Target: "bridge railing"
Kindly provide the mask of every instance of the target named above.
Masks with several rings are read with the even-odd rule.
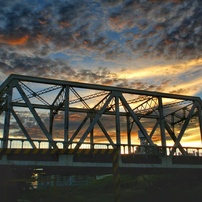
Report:
[[[29,149],[33,148],[30,143],[27,139],[11,138],[8,139],[0,138],[0,148],[3,148],[3,143],[6,142],[7,142],[7,148],[20,149]],[[92,144],[87,142],[83,142],[80,148],[83,149],[113,149],[113,145],[112,145],[108,143],[96,143]],[[67,144],[69,149],[74,149],[78,144],[78,142],[71,142],[71,143],[59,140],[55,140],[54,143],[59,148],[57,149],[62,149],[67,147]],[[36,149],[47,149],[51,148],[50,144],[51,142],[47,140],[42,140],[42,139],[40,140],[32,140],[32,142],[36,147]]]
[[[183,147],[184,152],[182,153],[180,149],[179,148],[175,148],[173,155],[172,153],[173,147],[171,146],[164,147],[155,145],[156,146],[143,145],[131,144],[133,145],[124,144],[118,145],[114,145],[107,143],[96,143],[92,144],[88,142],[85,142],[81,144],[80,149],[109,149],[120,148],[120,152],[123,154],[127,154],[148,155],[155,155],[162,156],[167,155],[167,156],[171,155],[178,156],[184,155],[189,156],[202,156],[202,147]],[[3,148],[3,143],[7,141],[7,148],[10,149],[31,149],[33,148],[28,140],[26,139],[11,138],[7,139],[0,138],[0,148]],[[53,142],[57,145],[58,149],[62,149],[66,148],[71,149],[75,149],[78,143],[76,142],[71,142],[71,145],[69,142],[65,142],[60,140],[56,140]],[[50,142],[47,140],[34,140],[32,141],[36,147],[36,149],[51,149]]]

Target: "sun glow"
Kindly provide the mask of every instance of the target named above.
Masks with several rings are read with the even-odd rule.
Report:
[[[200,58],[198,59],[194,59],[184,62],[180,62],[172,64],[164,65],[158,65],[141,68],[134,70],[134,67],[128,67],[127,70],[122,71],[124,72],[121,72],[119,77],[122,78],[132,79],[135,78],[142,78],[142,79],[151,77],[162,76],[176,75],[181,73],[187,71],[195,66],[202,65],[202,59]]]

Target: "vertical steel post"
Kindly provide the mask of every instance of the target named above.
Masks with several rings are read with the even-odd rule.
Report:
[[[115,97],[115,110],[116,116],[115,114],[116,124],[116,143],[119,148],[121,143],[120,130],[120,121],[119,106],[119,98],[117,94]]]
[[[53,128],[54,116],[53,109],[50,109],[49,122],[49,132],[52,137],[53,130]],[[49,148],[51,148],[51,144],[49,142]]]
[[[201,104],[197,102],[198,116],[199,121],[199,125],[201,140],[201,144],[202,142],[202,105],[199,105]]]
[[[117,148],[115,150],[113,158],[113,170],[114,188],[114,201],[116,202],[120,202],[120,195],[121,191],[120,180],[119,161],[119,157],[121,152],[120,144],[121,145],[120,128],[120,122],[119,99],[119,95],[117,92],[115,95],[115,110],[116,128],[116,142]]]
[[[128,148],[128,152],[130,155],[131,151],[131,131],[130,122],[130,118],[128,114],[126,117],[127,130],[127,134]]]
[[[63,146],[64,148],[68,147],[67,143],[69,139],[69,86],[66,86],[65,91],[65,103],[64,101],[65,105],[64,120],[64,140],[65,144]]]
[[[163,155],[166,155],[166,141],[165,128],[164,121],[165,123],[163,109],[162,97],[158,97],[158,102],[159,106],[158,111],[159,109],[159,120],[161,135],[161,142],[163,149]]]
[[[93,127],[90,133],[90,149],[94,149],[94,129]],[[93,116],[91,113],[90,118],[90,122],[91,124],[93,120]]]
[[[8,90],[7,97],[6,105],[7,105],[5,112],[4,126],[3,137],[3,148],[7,148],[8,146],[8,142],[9,132],[10,124],[11,110],[11,106],[12,108],[11,103],[12,101],[13,87],[11,86],[10,85]]]

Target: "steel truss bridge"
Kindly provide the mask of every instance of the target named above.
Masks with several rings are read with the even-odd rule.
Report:
[[[92,84],[18,75],[11,75],[0,85],[0,115],[2,124],[0,143],[0,166],[6,166],[10,165],[15,166],[41,167],[52,168],[62,171],[67,171],[66,167],[75,171],[78,167],[86,168],[88,172],[93,169],[97,171],[98,166],[103,173],[109,171],[114,158],[114,153],[119,153],[118,163],[120,168],[125,169],[144,168],[148,170],[156,168],[168,169],[185,169],[189,168],[202,169],[202,147],[200,147],[202,135],[202,102],[199,97],[171,94]],[[183,146],[186,140],[193,136],[199,143],[199,147]],[[195,134],[190,134],[193,130]]]

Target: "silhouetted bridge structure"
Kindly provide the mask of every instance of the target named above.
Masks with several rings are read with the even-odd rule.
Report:
[[[114,161],[114,156],[117,150],[115,149],[77,149],[79,150],[71,149],[32,149],[28,148],[18,149],[20,148],[14,149],[9,148],[5,149],[1,148],[0,151],[0,157],[1,161],[0,164],[2,169],[7,169],[8,166],[15,170],[15,171],[20,170],[24,172],[35,172],[43,170],[44,173],[51,175],[55,174],[68,175],[80,174],[97,175],[113,173],[112,165]],[[189,147],[184,148],[188,155],[181,155],[180,152],[176,153],[172,156],[163,154],[165,148],[160,147],[142,146],[135,145],[134,148],[145,150],[144,153],[131,152],[130,154],[120,154],[118,162],[120,172],[124,174],[141,174],[148,173],[146,174],[164,173],[178,170],[180,172],[189,171],[193,168],[195,172],[201,172],[202,166],[202,148]],[[172,151],[172,147],[165,147],[168,153]]]
[[[60,173],[66,174],[81,173],[91,174],[92,173],[103,174],[112,172],[112,164],[116,162],[121,172],[155,172],[171,170],[181,170],[194,169],[201,172],[202,166],[202,147],[200,147],[202,134],[202,102],[199,97],[171,94],[148,91],[98,85],[42,78],[17,75],[10,75],[0,87],[0,109],[2,130],[2,135],[0,139],[0,168],[6,169],[9,166],[14,169],[29,170],[43,168],[45,172],[53,174]],[[186,140],[194,137],[199,146],[185,146]]]

